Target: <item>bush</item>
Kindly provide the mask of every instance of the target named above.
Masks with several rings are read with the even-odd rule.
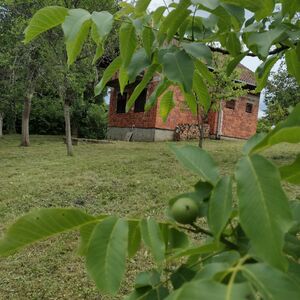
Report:
[[[30,117],[30,134],[51,135],[62,135],[64,132],[64,119],[63,106],[61,102],[57,99],[49,98],[45,97],[42,99],[34,99],[32,102],[32,107]],[[22,115],[19,117],[22,118]]]
[[[259,119],[257,124],[257,128],[256,132],[259,133],[266,132],[266,133],[270,131],[271,130],[271,126],[270,122],[266,119],[264,118],[260,118],[262,119]]]
[[[98,104],[91,104],[88,109],[86,113],[86,118],[80,120],[80,124],[79,126],[78,133],[79,137],[89,138],[94,139],[105,139],[106,137],[107,131],[108,113],[107,115],[108,109],[108,108],[106,104],[96,105]]]

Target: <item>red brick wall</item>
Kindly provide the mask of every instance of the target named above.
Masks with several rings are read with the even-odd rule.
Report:
[[[127,127],[148,128],[156,128],[174,130],[178,124],[197,124],[197,117],[192,114],[184,101],[184,98],[179,88],[174,86],[170,87],[174,92],[174,100],[176,104],[175,108],[172,110],[165,124],[159,114],[159,99],[157,105],[152,108],[149,112],[134,113],[133,108],[130,112],[121,114],[116,114],[116,98],[117,94],[116,89],[112,91],[110,102],[109,117],[109,127]],[[249,97],[243,97],[236,101],[235,109],[234,110],[226,108],[223,102],[223,116],[222,135],[228,137],[247,139],[256,133],[257,120],[259,105],[259,97],[257,96],[249,95]],[[208,121],[210,128],[210,134],[214,136],[217,132],[218,114],[213,112],[209,114]],[[157,81],[152,81],[148,87],[147,98],[150,96],[158,83]],[[248,113],[245,111],[247,101],[253,103],[253,108],[252,113]]]
[[[151,109],[150,111],[146,112],[134,112],[133,108],[127,113],[116,114],[117,106],[117,93],[116,89],[113,89],[111,95],[110,99],[109,114],[109,127],[126,127],[149,128],[154,128],[156,120],[156,106]],[[153,82],[148,86],[147,98],[153,90],[157,84],[157,82]],[[128,90],[129,98],[132,91]]]
[[[167,121],[165,122],[164,123],[159,113],[159,109],[160,101],[158,101],[157,110],[157,116],[155,125],[156,128],[169,129],[174,130],[177,125],[180,124],[197,124],[197,117],[191,113],[191,112],[186,104],[184,100],[184,98],[179,88],[174,86],[173,86],[168,89],[173,90],[173,97],[175,104],[175,106],[169,115]]]
[[[250,96],[242,97],[235,103],[235,109],[230,109],[225,107],[225,101],[223,104],[223,119],[222,134],[223,136],[239,138],[246,139],[250,137],[256,133],[257,122],[259,106],[259,96],[248,95]],[[246,105],[248,102],[253,104],[252,113],[246,113]]]

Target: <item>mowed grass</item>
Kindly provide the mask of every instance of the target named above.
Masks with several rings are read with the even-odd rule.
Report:
[[[77,207],[93,214],[115,214],[119,216],[152,216],[159,220],[163,219],[168,200],[177,194],[191,190],[198,178],[186,170],[178,163],[168,147],[168,143],[139,143],[117,142],[110,144],[81,144],[75,147],[75,157],[68,157],[61,137],[53,137],[31,136],[31,148],[19,148],[19,136],[6,136],[0,140],[0,234],[19,216],[35,208],[44,207]],[[78,244],[78,233],[68,233],[29,247],[11,257],[0,259],[0,299],[119,299],[100,295],[86,273],[84,267],[84,260],[76,255],[76,248]],[[222,174],[232,174],[235,164],[241,155],[242,141],[216,141],[210,140],[205,142],[205,147],[219,164]],[[135,273],[149,267],[150,260],[145,250],[136,259],[129,261],[129,269],[120,294],[125,294],[129,292],[133,282]],[[278,164],[290,163],[296,156],[300,145],[279,145],[266,152],[266,156]],[[290,197],[293,198],[300,195],[300,188],[285,184],[285,188]]]

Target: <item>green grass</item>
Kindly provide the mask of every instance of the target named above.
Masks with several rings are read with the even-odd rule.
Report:
[[[4,231],[17,217],[35,208],[42,207],[78,207],[92,214],[104,213],[122,216],[152,216],[162,220],[168,199],[176,194],[191,190],[193,184],[197,181],[197,177],[183,169],[175,159],[169,148],[167,143],[138,143],[116,142],[112,144],[81,144],[75,147],[75,157],[68,157],[61,137],[47,137],[35,136],[31,137],[31,148],[19,148],[19,136],[5,136],[0,142],[0,232]],[[40,243],[30,247],[11,257],[0,260],[0,299],[112,299],[100,295],[93,283],[86,275],[82,258],[75,255],[79,234],[70,233]],[[205,147],[219,164],[223,174],[232,174],[235,162],[240,158],[243,141],[205,141]],[[289,163],[295,158],[300,145],[280,145],[265,154],[277,164]],[[126,294],[130,289],[135,273],[150,264],[147,252],[142,251],[140,255],[130,262],[126,281],[120,293]],[[290,185],[284,185],[290,197],[300,196],[300,189]]]

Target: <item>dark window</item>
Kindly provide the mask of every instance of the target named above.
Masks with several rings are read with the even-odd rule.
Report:
[[[253,105],[252,103],[247,103],[246,106],[246,112],[248,113],[252,113]]]
[[[226,101],[226,108],[231,109],[235,109],[235,107],[236,101],[234,100],[229,100],[231,101]]]
[[[117,111],[115,112],[120,113],[125,113],[126,109],[127,94],[125,91],[122,96],[121,93],[118,93],[117,98]]]
[[[146,100],[147,93],[147,89],[144,89],[135,102],[134,111],[135,112],[144,112]]]

